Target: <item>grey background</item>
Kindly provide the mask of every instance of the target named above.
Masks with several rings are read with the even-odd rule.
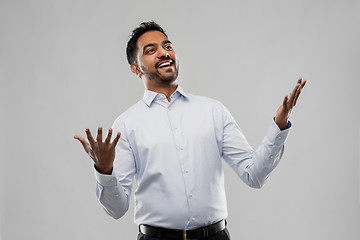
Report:
[[[360,1],[134,1],[69,1],[30,1],[0,0],[0,75],[1,79],[0,198],[0,239],[136,239],[137,229],[133,222],[133,208],[122,218],[116,221],[106,215],[96,200],[92,162],[73,138],[74,134],[84,134],[84,128],[89,127],[94,131],[99,124],[108,129],[116,117],[143,96],[143,84],[130,70],[125,58],[125,47],[130,31],[141,22],[153,19],[164,27],[172,40],[180,61],[179,82],[186,91],[215,98],[223,102],[235,117],[253,147],[259,145],[276,110],[285,95],[291,91],[299,75],[309,80],[292,115],[293,128],[286,143],[286,151],[283,159],[262,190],[250,189],[225,165],[229,216],[229,229],[233,239],[360,239],[360,211],[359,174],[360,148],[359,77],[360,49],[359,45]]]

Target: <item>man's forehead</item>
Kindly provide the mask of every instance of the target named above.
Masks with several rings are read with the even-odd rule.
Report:
[[[154,30],[155,31],[149,31],[141,35],[137,41],[137,44],[139,48],[141,48],[149,44],[160,44],[164,42],[165,40],[169,40],[168,39],[162,32]]]

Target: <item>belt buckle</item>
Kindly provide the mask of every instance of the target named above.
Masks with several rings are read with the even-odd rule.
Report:
[[[187,231],[192,230],[194,229],[183,229],[183,240],[200,240],[196,238],[187,238]],[[206,231],[207,233],[207,228]]]

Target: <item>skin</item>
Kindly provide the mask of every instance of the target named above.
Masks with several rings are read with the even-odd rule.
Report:
[[[290,116],[290,114],[293,108],[296,104],[301,92],[307,81],[302,79],[303,78],[299,78],[296,85],[290,94],[290,98],[288,95],[285,95],[283,102],[278,109],[276,113],[275,119],[274,119],[280,130],[285,130],[287,126],[288,120]]]
[[[143,34],[137,41],[137,50],[136,61],[130,65],[131,71],[143,80],[145,88],[155,92],[164,94],[170,103],[170,97],[174,92],[178,85],[177,80],[179,65],[176,55],[168,38],[162,33],[158,31],[150,31]],[[112,129],[110,128],[104,143],[102,140],[102,127],[99,125],[96,141],[92,136],[90,130],[86,128],[87,141],[84,137],[75,134],[74,138],[80,141],[86,153],[93,159],[96,169],[103,174],[111,174],[115,157],[115,147],[120,138],[121,133],[119,131],[114,139],[111,143]],[[289,117],[292,110],[295,106],[302,89],[306,85],[306,80],[299,78],[294,88],[290,94],[285,96],[283,102],[278,109],[274,119],[280,130],[286,129]],[[169,62],[171,59],[172,65],[166,68],[159,68],[159,65],[164,62]]]
[[[136,62],[130,66],[132,72],[139,76],[142,79],[146,89],[156,92],[164,94],[170,103],[170,96],[176,89],[178,85],[176,80],[178,75],[178,62],[177,57],[170,41],[164,34],[158,31],[150,31],[143,34],[137,41],[137,49]],[[160,63],[171,60],[174,63],[170,69],[163,69],[158,67]]]

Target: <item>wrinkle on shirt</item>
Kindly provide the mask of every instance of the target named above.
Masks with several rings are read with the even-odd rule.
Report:
[[[167,102],[166,95],[145,90],[143,99],[131,107],[117,118],[113,125],[114,132],[121,131],[121,140],[117,143],[116,154],[112,176],[105,176],[95,171],[98,185],[103,189],[97,192],[99,200],[110,215],[114,212],[126,213],[134,177],[138,185],[135,191],[135,213],[134,220],[136,224],[145,224],[167,228],[182,229],[196,228],[214,223],[227,217],[227,211],[222,160],[223,158],[229,165],[247,185],[257,188],[263,186],[270,173],[277,165],[283,153],[283,146],[289,130],[281,131],[272,119],[269,130],[262,143],[255,151],[248,143],[240,128],[230,113],[219,101],[209,98],[185,93],[179,85],[177,89],[171,96],[171,102]],[[116,177],[116,185],[107,186],[108,179]],[[117,190],[117,197],[114,197],[114,186]]]

